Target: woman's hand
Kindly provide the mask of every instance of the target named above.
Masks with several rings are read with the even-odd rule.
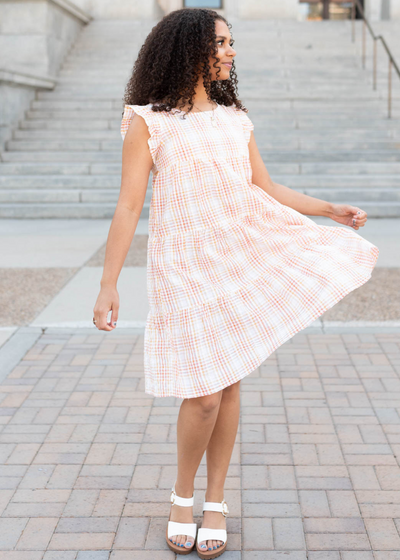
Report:
[[[109,331],[114,329],[117,323],[119,306],[119,296],[116,287],[110,286],[102,286],[93,311],[93,317],[96,321],[95,326],[100,330],[104,330]],[[107,316],[110,310],[112,311],[111,320],[107,323]]]
[[[367,220],[367,213],[359,208],[357,207],[345,204],[332,204],[332,209],[329,217],[335,221],[342,224],[352,227],[356,230],[364,226]]]

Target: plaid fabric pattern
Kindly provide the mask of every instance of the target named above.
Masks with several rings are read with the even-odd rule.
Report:
[[[150,135],[148,142],[153,161],[153,191],[150,205],[147,280],[149,307],[144,340],[145,392],[154,396],[197,397],[214,393],[240,380],[257,368],[277,348],[370,278],[380,250],[353,230],[338,226],[320,226],[304,215],[280,203],[252,182],[252,173],[248,147],[253,124],[246,114],[234,106],[218,106],[215,112],[218,127],[212,125],[209,111],[189,114],[183,119],[180,112],[153,112],[149,105],[126,105],[121,125],[123,139],[135,112],[146,120]]]

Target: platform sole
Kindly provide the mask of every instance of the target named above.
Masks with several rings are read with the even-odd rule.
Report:
[[[199,550],[199,549],[196,545],[196,551],[199,557],[203,560],[211,560],[220,556],[225,552],[227,544],[227,542],[219,548],[214,551],[208,551],[209,553],[208,554]]]
[[[196,539],[193,546],[188,549],[184,547],[181,547],[172,543],[169,539],[168,536],[168,528],[167,526],[166,533],[166,541],[169,548],[174,552],[178,554],[185,555],[190,554],[194,549],[196,545]]]

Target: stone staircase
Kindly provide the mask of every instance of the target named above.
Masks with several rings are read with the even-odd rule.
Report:
[[[300,22],[290,21],[233,21],[240,97],[249,110],[249,116],[254,123],[256,140],[268,170],[274,181],[313,196],[337,202],[354,204],[366,210],[369,217],[400,217],[400,81],[393,73],[393,119],[387,119],[386,87],[387,61],[380,52],[378,90],[372,91],[372,72],[361,68],[361,29],[358,21],[358,41],[352,44],[349,21]],[[119,130],[123,105],[123,92],[138,50],[155,21],[99,21],[95,20],[86,27],[66,59],[55,90],[39,92],[0,157],[0,217],[25,218],[62,217],[111,218],[119,195],[122,141]],[[393,43],[400,44],[400,22],[385,22]],[[142,216],[147,218],[151,194],[151,177]],[[372,49],[368,50],[367,68],[371,67]]]

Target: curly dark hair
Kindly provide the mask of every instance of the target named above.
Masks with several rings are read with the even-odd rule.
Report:
[[[213,10],[200,8],[187,10],[186,8],[173,11],[164,17],[154,26],[140,49],[124,93],[124,103],[130,105],[145,105],[151,103],[153,112],[184,108],[187,100],[189,106],[188,113],[193,109],[193,99],[200,73],[203,77],[208,99],[229,107],[233,104],[239,109],[248,112],[237,96],[237,77],[233,60],[229,80],[211,80],[209,60],[211,54],[214,58],[213,68],[220,60],[217,56],[218,49],[216,41],[215,24],[216,19],[224,21],[230,30],[232,26],[224,17]],[[220,72],[218,67],[217,78]]]

